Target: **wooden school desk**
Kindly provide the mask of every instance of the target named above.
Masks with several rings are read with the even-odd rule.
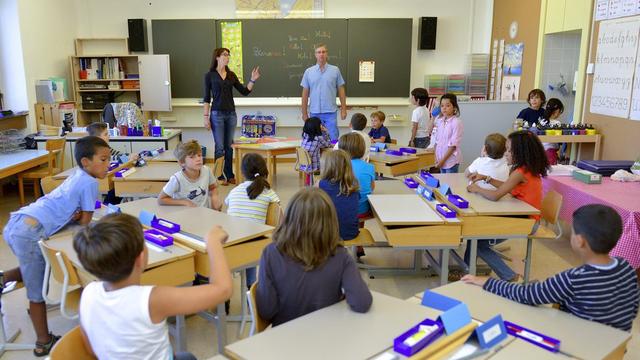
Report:
[[[234,156],[234,172],[239,184],[244,180],[241,170],[241,165],[242,157],[248,153],[256,153],[266,158],[267,168],[269,172],[268,177],[268,182],[273,186],[275,186],[276,180],[276,157],[281,155],[296,154],[296,148],[300,147],[301,143],[301,140],[288,140],[275,142],[252,144],[244,144],[236,143],[232,145],[235,153]]]
[[[531,215],[539,215],[540,211],[532,206],[507,194],[498,201],[491,201],[475,193],[469,193],[466,189],[468,185],[468,180],[462,172],[453,174],[433,174],[441,182],[449,185],[454,193],[469,201],[469,209],[458,209],[436,190],[436,195],[439,201],[447,204],[457,211],[462,220],[462,238],[471,242],[470,255],[469,274],[476,274],[477,241],[481,239],[505,239],[520,238],[527,239],[527,253],[525,261],[525,272],[528,273],[531,255],[531,241],[528,237],[536,220],[525,217]],[[462,266],[466,266],[463,261],[457,254],[453,254],[454,259]],[[523,216],[518,219],[511,216]]]
[[[414,304],[372,291],[373,302],[369,312],[363,314],[352,312],[345,300],[288,322],[243,340],[236,342],[225,347],[225,355],[234,359],[284,360],[289,359],[365,359],[370,358],[384,351],[393,345],[394,338],[426,318],[435,319],[441,313],[437,310]]]
[[[179,224],[182,232],[189,234],[191,239],[175,237],[175,240],[195,250],[195,268],[191,271],[207,277],[210,275],[209,260],[204,241],[206,234],[213,225],[221,225],[230,237],[223,246],[228,265],[232,272],[243,270],[257,265],[263,250],[272,240],[268,236],[272,231],[274,227],[230,216],[224,213],[201,207],[165,206],[158,205],[156,198],[147,198],[119,205],[122,211],[137,217],[142,209],[153,213],[157,216]],[[226,315],[223,302],[217,307],[217,316],[221,322],[217,332],[219,350],[221,353],[226,342]],[[242,271],[241,289],[246,289],[246,279]],[[245,303],[246,292],[241,291],[241,304]]]
[[[173,150],[167,150],[154,157],[145,157],[146,162],[176,162],[178,161],[174,154]]]
[[[369,195],[368,199],[375,217],[381,226],[386,239],[389,245],[394,248],[414,249],[414,268],[393,269],[368,268],[370,276],[377,274],[389,274],[393,275],[406,274],[416,274],[422,272],[422,256],[423,252],[435,270],[439,273],[441,284],[447,284],[449,262],[449,253],[460,245],[461,223],[459,219],[446,219],[434,210],[434,202],[428,202],[416,194],[409,193],[390,195],[386,194],[376,195]],[[439,262],[429,252],[424,250],[436,250],[440,251]]]
[[[114,186],[116,195],[120,197],[130,197],[137,198],[142,197],[157,196],[162,190],[164,186],[168,181],[170,177],[181,169],[179,165],[175,162],[151,162],[145,166],[137,168],[135,172],[123,178],[114,178]]]
[[[194,259],[195,251],[178,243],[163,249],[145,241],[148,251],[148,264],[141,276],[141,285],[150,285],[179,286],[189,283],[190,284],[193,280]],[[47,245],[61,252],[65,253],[78,272],[79,279],[84,286],[90,282],[96,280],[94,276],[88,272],[83,268],[73,247],[73,229],[69,229],[53,236],[47,240]],[[186,338],[184,335],[184,316],[176,316],[176,321],[175,330],[172,334],[176,341],[176,347],[177,351],[182,351],[186,350]]]
[[[417,154],[399,156],[387,155],[384,151],[378,152],[370,152],[370,157],[369,162],[374,165],[375,171],[377,173],[381,173],[386,176],[393,177],[407,174],[414,173],[420,169],[432,166],[435,162],[435,156],[433,150],[417,149]],[[389,147],[395,149],[399,148],[396,144]]]
[[[130,167],[134,165],[134,161],[129,161],[128,163],[122,164],[113,170],[108,172],[106,177],[103,179],[97,179],[99,184],[99,190],[101,193],[105,193],[113,189],[114,189],[114,183],[115,173],[125,167]],[[74,174],[78,169],[78,167],[73,167],[53,176],[52,178],[54,181],[57,187],[63,182],[70,176]]]
[[[555,136],[539,135],[538,137],[542,143],[568,143],[572,144],[572,148],[576,144],[578,145],[578,150],[577,154],[579,154],[580,146],[583,143],[592,143],[595,145],[593,157],[594,160],[600,160],[600,155],[601,141],[602,135],[598,134],[594,135],[563,135]],[[572,155],[576,152],[572,149],[571,153]],[[572,157],[572,161],[574,160]]]
[[[622,359],[627,344],[632,334],[609,326],[579,318],[571,314],[546,306],[531,306],[517,303],[485,291],[481,287],[467,284],[460,281],[446,285],[432,290],[436,292],[460,300],[467,305],[473,318],[480,321],[486,321],[498,314],[502,315],[503,319],[561,340],[561,351],[575,357],[583,359]],[[423,293],[417,293],[417,297],[421,298]]]
[[[5,153],[0,153],[0,179],[19,173],[44,164],[47,164],[49,159],[49,152],[45,150],[22,150],[17,152]]]

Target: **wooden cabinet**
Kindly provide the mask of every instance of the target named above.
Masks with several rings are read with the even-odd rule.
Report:
[[[585,24],[588,24],[591,18],[591,1],[587,0],[546,0],[546,10],[544,22],[544,33],[547,34],[568,31],[579,30],[584,28]]]

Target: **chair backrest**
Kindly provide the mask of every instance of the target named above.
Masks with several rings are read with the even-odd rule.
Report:
[[[46,150],[50,152],[51,158],[50,156],[49,167],[51,172],[55,168],[64,169],[64,158],[65,150],[66,138],[61,138],[59,139],[50,139],[46,141]]]
[[[213,172],[214,178],[217,179],[223,174],[224,162],[224,157],[222,156],[214,160]]]
[[[81,285],[79,278],[75,269],[65,253],[54,249],[47,245],[45,241],[39,241],[42,253],[50,267],[52,275],[56,281],[62,284],[64,283],[64,270],[68,275],[68,286]],[[63,270],[57,257],[59,253],[66,269]]]
[[[247,298],[249,302],[249,307],[251,315],[252,323],[252,328],[250,332],[250,336],[256,333],[259,333],[265,330],[270,324],[270,323],[265,320],[258,315],[256,296],[258,281],[256,281],[251,287],[247,293]]]
[[[278,225],[280,218],[281,209],[280,204],[276,202],[273,202],[269,204],[267,211],[265,224],[270,226],[274,226],[274,227]]]
[[[61,184],[61,180],[54,180],[52,176],[43,177],[40,181],[41,186],[45,195],[50,193],[51,192]]]
[[[547,222],[554,225],[557,223],[560,209],[562,205],[563,197],[562,195],[555,191],[552,190],[547,192],[542,201],[542,205],[541,214],[542,218]]]
[[[62,337],[55,345],[50,352],[50,360],[64,360],[68,359],[83,360],[93,360],[97,359],[86,346],[83,337],[80,326],[76,326]]]
[[[310,156],[307,150],[301,147],[297,147],[296,150],[296,161],[295,170],[299,170],[301,165],[308,166],[312,165],[311,157]]]
[[[397,144],[397,139],[390,139],[390,143],[393,144]]]

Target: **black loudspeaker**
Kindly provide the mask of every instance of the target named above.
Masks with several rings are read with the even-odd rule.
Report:
[[[128,29],[129,37],[128,41],[129,51],[143,52],[147,52],[147,32],[146,19],[128,19]]]
[[[435,50],[436,46],[436,37],[437,21],[437,17],[420,17],[419,31],[418,48],[420,50]]]

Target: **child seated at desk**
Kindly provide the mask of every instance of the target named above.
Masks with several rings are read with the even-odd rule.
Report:
[[[479,173],[501,181],[507,181],[509,174],[509,169],[504,156],[506,149],[506,139],[502,134],[496,133],[488,135],[485,139],[483,147],[481,151],[481,156],[473,161],[465,171],[465,175],[469,178]],[[483,181],[479,181],[478,184],[481,187],[486,189],[495,190],[495,187]]]
[[[363,139],[365,143],[365,152],[362,158],[364,161],[369,162],[370,149],[371,145],[371,138],[363,131],[367,125],[367,120],[365,115],[361,113],[355,113],[351,118],[350,124],[351,132],[359,134]],[[334,149],[339,149],[339,143],[335,143]]]
[[[610,207],[599,204],[584,205],[574,212],[571,238],[570,242],[573,250],[580,258],[583,265],[564,271],[543,281],[526,285],[512,284],[496,279],[467,275],[461,279],[468,283],[481,286],[487,291],[520,303],[532,305],[559,303],[561,309],[581,318],[602,323],[626,331],[631,331],[632,325],[638,311],[640,295],[636,273],[627,261],[618,257],[611,258],[608,254],[616,245],[622,233],[622,220],[618,213]]]
[[[45,269],[45,262],[38,244],[39,240],[48,238],[72,222],[86,224],[90,222],[99,194],[97,178],[102,180],[107,174],[110,157],[108,144],[98,137],[89,136],[76,140],[74,156],[79,168],[60,185],[50,193],[41,197],[35,202],[11,214],[3,232],[4,239],[18,259],[19,267],[4,272],[0,271],[0,298],[7,282],[22,281],[26,289],[26,294],[29,301],[29,312],[36,336],[34,355],[39,357],[48,355],[50,350],[60,337],[49,332],[47,321],[47,311],[42,292]]]
[[[541,209],[542,201],[542,177],[546,176],[549,166],[542,144],[536,135],[527,130],[511,132],[507,139],[505,156],[510,167],[510,173],[506,181],[501,181],[490,176],[480,173],[473,174],[470,178],[473,183],[468,186],[467,190],[472,193],[477,193],[490,200],[497,201],[505,195],[509,193],[516,198],[525,202],[537,209]],[[501,279],[509,281],[516,281],[519,277],[504,261],[499,255],[492,250],[491,246],[506,240],[478,240],[478,254],[496,273]],[[478,181],[482,181],[493,186],[496,190],[490,190],[479,186]],[[465,261],[469,262],[470,243],[465,253]],[[535,220],[540,220],[540,215],[534,215]]]
[[[227,214],[237,217],[260,223],[265,224],[267,215],[267,211],[271,203],[280,203],[279,197],[270,186],[267,180],[268,172],[267,166],[264,159],[261,155],[253,153],[248,153],[242,158],[241,170],[245,179],[248,179],[231,190],[225,200],[227,207]],[[247,286],[249,289],[256,279],[256,267],[246,268],[247,282]]]
[[[558,119],[564,111],[564,106],[560,100],[556,98],[551,98],[547,103],[544,113],[543,118],[540,122],[540,125],[547,126],[554,126],[562,124]],[[546,155],[550,165],[557,165],[558,161],[558,152],[560,147],[560,143],[542,143],[546,153]]]
[[[546,101],[546,97],[544,92],[540,89],[534,89],[529,92],[527,99],[528,104],[529,102],[529,107],[520,111],[516,118],[527,122],[530,127],[534,124],[539,124],[540,120],[542,120],[544,115],[544,106]]]
[[[173,353],[168,334],[167,317],[191,314],[212,308],[232,295],[232,280],[222,247],[228,236],[220,226],[213,226],[205,236],[212,283],[199,286],[183,287],[157,286],[144,286],[139,283],[148,261],[148,252],[140,222],[135,217],[125,214],[110,214],[83,229],[74,236],[73,246],[84,269],[100,279],[89,284],[84,288],[79,307],[81,328],[86,345],[99,359],[196,359],[190,353]]]
[[[360,197],[359,186],[352,169],[350,156],[345,151],[338,149],[324,154],[321,159],[322,168],[321,175],[321,179],[318,186],[328,194],[335,206],[338,218],[340,236],[342,240],[350,240],[356,238],[359,233],[359,227],[358,210]]]
[[[159,195],[158,200],[159,205],[171,205],[196,207],[199,206],[211,208],[219,211],[222,207],[222,201],[218,195],[217,186],[217,181],[208,167],[203,165],[202,148],[196,140],[190,140],[177,146],[174,153],[177,160],[182,169],[170,177],[170,178]]]
[[[371,139],[371,142],[378,143],[391,143],[391,139],[390,134],[388,128],[384,126],[384,122],[386,117],[383,111],[375,111],[370,115],[372,123],[372,128],[368,134]]]
[[[332,146],[327,130],[322,124],[320,119],[316,117],[311,117],[304,122],[301,147],[305,149],[309,154],[311,161],[311,165],[308,167],[304,165],[301,165],[301,170],[308,172],[317,172],[320,168],[320,153],[322,148],[328,148]]]
[[[336,303],[345,298],[352,310],[361,313],[367,312],[372,304],[372,296],[361,276],[354,261],[345,248],[340,245],[339,227],[336,212],[330,199],[324,191],[317,188],[304,188],[293,196],[286,209],[283,221],[273,232],[273,242],[265,248],[260,259],[259,274],[256,297],[258,312],[262,318],[275,326]]]

